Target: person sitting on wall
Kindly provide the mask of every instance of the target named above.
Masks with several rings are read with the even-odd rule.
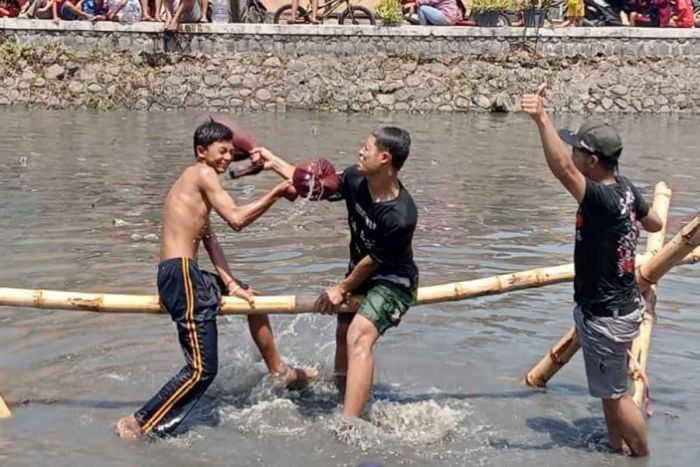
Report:
[[[430,25],[439,26],[454,25],[464,17],[465,9],[460,0],[417,0],[414,7],[419,21],[421,25]]]
[[[202,15],[200,5],[197,0],[165,0],[166,14],[165,31],[176,31],[181,23],[196,23],[200,22]]]
[[[39,19],[53,19],[52,7],[55,0],[28,0],[22,7],[19,17],[23,17]]]
[[[91,21],[95,19],[95,16],[89,13],[83,11],[82,7],[84,0],[54,0],[53,7],[53,22],[58,23],[60,18],[61,20],[70,21],[82,19]]]
[[[21,6],[18,0],[0,0],[0,18],[6,17],[10,18],[14,18],[18,16],[21,10]]]
[[[669,0],[636,0],[634,4],[633,10],[630,14],[630,26],[637,27],[668,27],[671,17],[671,9]]]
[[[693,5],[692,0],[675,0],[675,10],[672,15],[669,23],[669,27],[684,28],[691,28],[695,27],[695,19],[693,13]]]
[[[162,0],[140,0],[141,6],[142,16],[141,20],[149,22],[156,21],[161,21],[162,7]]]
[[[108,7],[107,3],[103,0],[82,0],[82,10],[83,12],[92,16],[91,21],[102,21],[107,19]]]

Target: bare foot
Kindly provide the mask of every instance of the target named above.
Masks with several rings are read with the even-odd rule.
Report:
[[[206,15],[203,15],[199,22],[202,23],[208,23],[210,22],[208,18],[207,19]]]
[[[152,22],[156,20],[148,14],[144,14],[143,16],[142,14],[142,21],[147,22]]]
[[[139,440],[142,434],[142,431],[140,426],[133,415],[129,415],[131,416],[124,417],[117,422],[116,429],[116,434],[122,439],[131,441],[135,441]]]
[[[179,26],[178,22],[173,19],[169,22],[166,22],[164,27],[164,31],[169,32],[175,32],[177,31]]]
[[[318,370],[311,368],[295,368],[287,367],[283,373],[272,373],[273,382],[273,386],[277,388],[285,388],[291,390],[299,390],[307,387],[311,379],[315,378],[318,374]]]

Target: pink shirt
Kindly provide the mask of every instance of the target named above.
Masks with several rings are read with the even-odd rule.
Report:
[[[457,5],[456,0],[418,0],[417,3],[419,5],[431,6],[441,11],[446,18],[448,24],[453,25],[460,20],[462,15],[460,10]]]

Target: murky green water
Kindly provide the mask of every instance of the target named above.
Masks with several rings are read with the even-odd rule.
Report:
[[[220,375],[188,423],[189,433],[177,439],[131,446],[116,439],[111,432],[115,419],[140,407],[182,363],[173,327],[165,316],[122,316],[0,308],[0,393],[11,401],[28,400],[14,410],[14,418],[0,422],[0,464],[11,466],[39,465],[104,466],[160,465],[311,466],[353,465],[370,458],[388,465],[454,466],[471,465],[634,465],[641,463],[608,454],[603,447],[605,434],[599,403],[588,396],[582,362],[579,355],[552,381],[548,394],[533,393],[518,380],[571,325],[572,286],[563,285],[411,310],[400,327],[382,337],[376,351],[377,369],[371,407],[355,442],[347,445],[332,434],[339,399],[331,383],[335,320],[325,316],[273,317],[279,347],[289,362],[319,365],[322,379],[303,393],[273,393],[242,317],[220,319]],[[202,115],[184,114],[34,112],[0,109],[0,258],[0,286],[134,293],[154,293],[161,204],[170,185],[192,158],[192,131]],[[575,204],[547,171],[533,125],[523,116],[366,116],[294,113],[239,116],[240,123],[253,129],[261,142],[294,161],[316,154],[331,158],[339,167],[352,162],[366,135],[381,122],[398,122],[411,130],[415,145],[402,177],[420,207],[420,224],[413,243],[424,286],[571,261]],[[214,223],[234,271],[265,293],[319,292],[344,274],[348,239],[343,204],[279,204],[244,232],[232,233],[220,222]],[[700,449],[697,439],[700,416],[700,313],[700,267],[677,268],[662,281],[650,365],[656,414],[649,423],[653,465],[695,465]],[[626,144],[622,168],[651,200],[654,182],[664,179],[674,188],[670,232],[675,232],[698,208],[697,119],[625,118],[617,121]],[[223,182],[239,200],[252,199],[276,181],[266,174],[236,182]],[[558,120],[578,123],[578,116]]]

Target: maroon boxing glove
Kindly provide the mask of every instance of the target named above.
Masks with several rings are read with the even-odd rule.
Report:
[[[250,152],[257,146],[251,133],[227,119],[220,119],[219,122],[229,127],[233,134],[233,142],[234,148],[233,157],[233,161],[238,161],[246,159],[250,157]]]
[[[297,165],[294,171],[292,179],[292,183],[297,195],[314,201],[327,198],[337,193],[340,188],[340,181],[335,168],[327,159],[321,158],[316,158],[304,161]]]

